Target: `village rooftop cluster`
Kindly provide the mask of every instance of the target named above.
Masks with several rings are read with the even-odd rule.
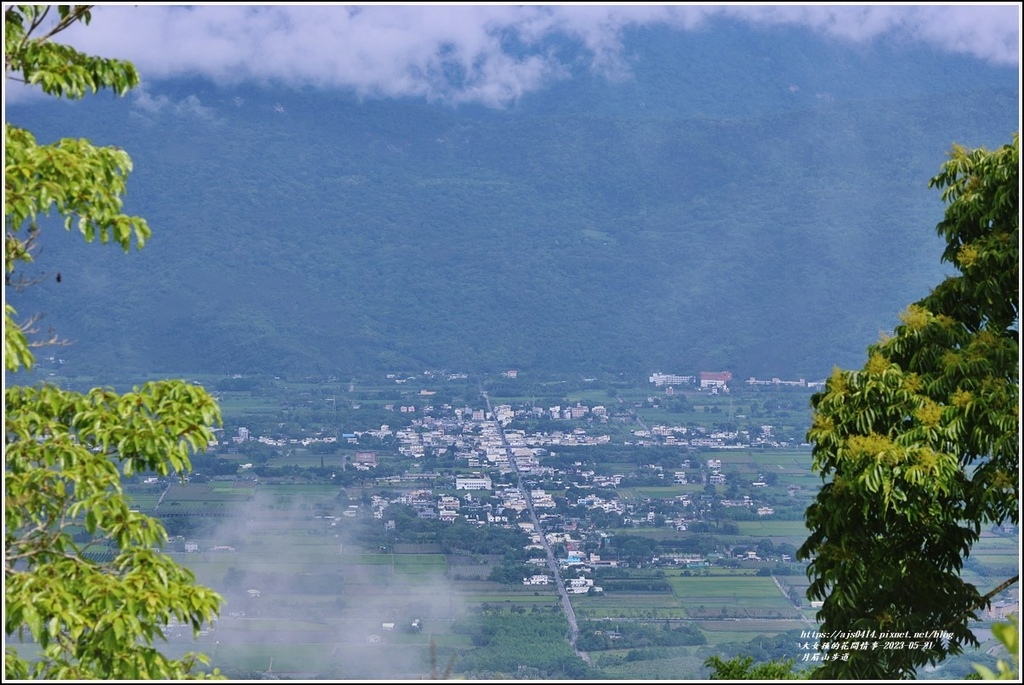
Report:
[[[706,520],[709,507],[744,507],[759,518],[774,516],[775,510],[760,494],[769,484],[763,474],[742,483],[730,482],[719,459],[703,457],[705,450],[794,447],[773,437],[773,425],[761,425],[757,431],[726,431],[694,426],[660,424],[633,428],[625,445],[678,447],[681,456],[675,470],[651,463],[646,469],[665,485],[733,486],[731,497],[684,493],[670,499],[623,503],[614,490],[628,477],[623,474],[600,475],[580,462],[561,468],[542,465],[543,459],[563,447],[609,445],[612,437],[605,431],[611,414],[604,404],[543,407],[499,404],[487,409],[467,407],[398,405],[407,418],[404,427],[385,424],[372,430],[288,440],[253,435],[244,427],[231,439],[238,444],[253,440],[276,446],[307,446],[340,441],[357,445],[364,435],[393,442],[402,457],[419,463],[427,454],[452,452],[458,469],[439,472],[410,471],[372,479],[377,487],[404,489],[396,497],[372,496],[371,515],[390,531],[397,525],[386,513],[390,505],[409,505],[418,518],[451,522],[461,519],[478,526],[521,527],[531,538],[530,548],[540,549],[542,534],[549,545],[561,545],[559,563],[564,568],[588,568],[619,563],[581,552],[585,541],[580,533],[601,535],[596,522],[613,527],[667,526],[683,531]],[[654,373],[649,382],[661,391],[678,387],[712,394],[729,393],[730,372],[703,372],[696,377]],[[372,449],[356,449],[349,467],[365,472],[367,479],[387,455]],[[564,430],[530,432],[515,427],[517,420],[541,418],[572,423]],[[705,564],[705,557],[678,555],[646,563]],[[527,513],[527,492],[544,531],[536,530]],[[755,551],[743,549],[740,556],[746,560],[763,560]],[[805,380],[793,382],[774,380],[768,383],[811,387]],[[774,561],[791,562],[790,554],[774,555]],[[351,507],[345,516],[358,516],[360,507]],[[541,573],[523,582],[542,583]],[[409,382],[408,378],[393,378],[397,384]],[[574,591],[591,591],[591,584]],[[514,370],[502,375],[515,379]],[[580,496],[565,497],[570,490]]]

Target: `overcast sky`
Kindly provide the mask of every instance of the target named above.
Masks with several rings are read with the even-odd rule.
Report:
[[[565,36],[586,45],[594,71],[615,78],[629,75],[621,53],[622,32],[627,26],[666,24],[683,31],[700,30],[714,16],[724,15],[760,25],[800,25],[834,40],[865,42],[884,38],[906,44],[925,45],[999,65],[1018,65],[1020,46],[1020,6],[1016,3],[995,4],[877,5],[737,5],[663,4],[641,5],[397,5],[367,4],[356,6],[325,4],[304,7],[231,5],[185,6],[102,6],[95,10],[91,25],[66,32],[64,39],[89,53],[132,60],[149,84],[169,76],[204,75],[224,84],[252,81],[349,89],[364,95],[389,96],[414,95],[451,103],[474,102],[499,107],[568,74],[566,66],[547,50],[545,39]],[[454,70],[465,75],[456,85],[444,76]],[[506,48],[511,42],[520,46],[515,55]]]

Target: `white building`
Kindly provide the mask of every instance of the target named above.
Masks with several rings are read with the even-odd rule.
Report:
[[[690,384],[694,381],[694,376],[686,376],[670,374],[655,373],[649,377],[649,381],[658,387],[666,385],[679,385]]]
[[[569,578],[566,589],[571,594],[586,594],[592,587],[595,592],[602,592],[603,588],[595,586],[592,578]]]
[[[456,490],[492,490],[492,482],[490,478],[485,476],[481,477],[456,477]]]
[[[551,576],[544,574],[535,574],[528,578],[523,578],[523,585],[548,585],[551,581]]]

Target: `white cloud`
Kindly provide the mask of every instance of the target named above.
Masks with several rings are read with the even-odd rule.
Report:
[[[241,5],[177,6],[98,6],[91,25],[68,31],[68,41],[88,52],[133,60],[147,80],[182,75],[203,75],[224,84],[251,80],[354,90],[361,95],[414,96],[449,102],[478,102],[499,107],[568,74],[568,68],[543,48],[545,39],[561,35],[581,42],[590,53],[592,70],[613,79],[628,76],[628,65],[623,61],[621,40],[624,28],[662,23],[684,31],[703,25],[710,16],[725,16],[766,26],[787,24],[806,27],[831,37],[860,42],[886,36],[929,44],[947,51],[1007,65],[1018,64],[1020,9],[1016,3],[995,5],[729,5],[721,6],[678,4],[644,5],[378,5],[249,6]],[[514,51],[509,48],[510,39],[520,47]]]
[[[804,26],[826,34],[858,42],[869,41],[884,35],[891,34],[905,40],[925,42],[943,51],[971,56],[998,64],[1014,65],[1019,63],[1020,45],[1020,5],[1016,3],[996,4],[885,5],[841,6],[799,5],[730,7],[725,14],[760,24],[788,24]]]
[[[132,91],[133,105],[136,109],[138,114],[145,114],[147,119],[151,120],[163,113],[168,113],[181,117],[188,117],[208,121],[215,120],[215,110],[204,105],[196,95],[189,95],[177,102],[173,101],[165,95],[152,96],[144,85]]]
[[[198,97],[194,95],[189,95],[175,105],[175,113],[180,116],[189,116],[210,121],[214,116],[214,110],[203,105]]]
[[[149,114],[157,114],[167,108],[170,103],[168,96],[159,95],[155,97],[151,96],[145,88],[138,88],[135,93],[135,100],[133,104],[138,108]]]

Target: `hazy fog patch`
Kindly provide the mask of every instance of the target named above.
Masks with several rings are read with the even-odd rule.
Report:
[[[227,670],[252,669],[267,671],[273,658],[272,673],[296,673],[297,662],[303,671],[318,677],[391,678],[428,673],[428,643],[433,632],[447,632],[448,622],[464,611],[464,603],[444,579],[444,558],[439,566],[436,554],[369,554],[345,534],[333,514],[323,514],[326,500],[283,495],[283,486],[274,486],[274,491],[257,489],[252,501],[232,504],[231,514],[203,536],[199,553],[185,556],[201,579],[226,597],[215,631],[201,639],[201,648],[213,656],[213,665]],[[283,655],[296,650],[309,654],[305,659],[286,659]]]

